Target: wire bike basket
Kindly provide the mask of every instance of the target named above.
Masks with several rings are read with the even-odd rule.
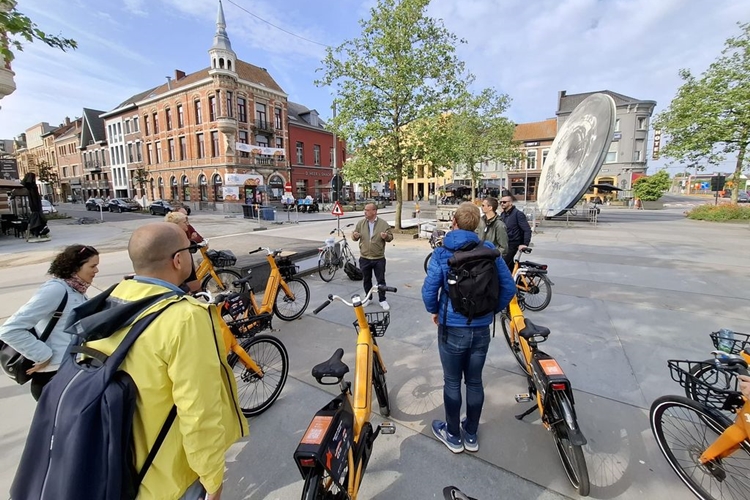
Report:
[[[750,347],[750,335],[743,333],[733,331],[732,334],[734,338],[729,338],[717,331],[709,334],[715,348],[719,350],[725,350],[725,346],[729,346],[731,354],[740,354],[745,348]]]
[[[738,386],[738,379],[735,373],[720,368],[712,361],[667,360],[668,365],[672,379],[686,389],[692,399],[716,411],[726,411],[744,404]],[[701,373],[701,378],[695,375]]]
[[[239,339],[250,338],[263,331],[272,328],[272,314],[268,313],[264,313],[259,315],[227,322],[227,325],[234,336]]]
[[[373,337],[382,337],[389,326],[390,318],[390,313],[386,311],[381,312],[369,312],[365,313],[371,333]],[[359,326],[358,321],[354,321],[353,324],[358,335],[359,333]]]
[[[206,255],[214,266],[215,267],[231,267],[235,265],[237,261],[237,257],[229,250],[222,250],[218,251],[214,250],[209,250]]]
[[[299,268],[299,266],[295,265],[290,257],[276,257],[276,264],[279,269],[280,273],[284,279],[289,279],[296,275]]]

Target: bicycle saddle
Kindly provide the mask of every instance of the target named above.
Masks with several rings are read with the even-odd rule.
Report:
[[[535,325],[531,320],[525,318],[525,326],[519,333],[519,335],[528,340],[530,340],[534,337],[542,337],[546,340],[550,332],[549,328],[542,326]]]
[[[343,362],[341,360],[343,356],[344,352],[343,348],[338,348],[334,353],[327,361],[320,363],[312,368],[312,375],[320,385],[334,385],[340,381],[345,374],[349,372],[349,367]],[[326,383],[321,380],[325,378],[335,378],[337,382]]]
[[[519,262],[519,265],[523,266],[539,268],[544,267],[544,265],[530,261],[522,261],[524,262]]]

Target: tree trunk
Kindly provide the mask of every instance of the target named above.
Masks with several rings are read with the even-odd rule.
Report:
[[[734,173],[732,178],[734,190],[732,188],[731,199],[731,203],[738,203],[738,196],[740,185],[740,177],[743,167],[744,159],[748,143],[747,140],[747,132],[744,132],[742,136],[742,141],[739,149]]]
[[[396,207],[395,221],[394,224],[397,231],[402,229],[401,223],[402,219],[401,212],[402,214],[403,196],[402,187],[403,171],[402,167],[397,167],[396,172]]]

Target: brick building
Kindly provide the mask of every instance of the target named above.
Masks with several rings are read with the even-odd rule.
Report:
[[[333,134],[325,129],[325,124],[320,118],[316,110],[311,110],[300,104],[288,102],[289,156],[291,167],[291,181],[293,194],[297,199],[309,196],[327,202],[331,200],[334,169],[334,146]],[[346,147],[344,141],[338,141],[339,145],[336,151],[336,159],[337,169],[341,169],[346,158]],[[278,188],[284,188],[282,183],[279,187],[280,177],[275,184],[268,182],[274,197],[279,195]]]
[[[514,196],[523,201],[536,201],[537,189],[543,166],[557,132],[557,119],[553,118],[539,122],[517,124],[514,131],[513,140],[518,142],[521,158],[508,168],[507,177],[507,183],[503,186],[508,188]]]
[[[61,200],[67,200],[70,196],[80,200],[85,196],[82,191],[81,176],[83,173],[83,166],[81,158],[80,145],[82,118],[78,118],[72,121],[67,117],[64,122],[67,126],[64,131],[56,135],[54,142],[57,160],[57,171],[59,182]]]
[[[210,67],[190,74],[177,70],[167,83],[133,97],[113,110],[102,114],[108,132],[118,139],[110,145],[115,155],[115,182],[117,193],[134,193],[134,176],[140,168],[147,174],[146,198],[177,200],[201,209],[216,209],[231,212],[241,211],[240,204],[246,200],[267,202],[267,185],[271,182],[283,185],[289,178],[287,157],[287,96],[266,70],[237,59],[226,31],[226,24],[222,6],[219,2],[214,42],[209,51]],[[138,160],[137,145],[141,142],[141,161]]]

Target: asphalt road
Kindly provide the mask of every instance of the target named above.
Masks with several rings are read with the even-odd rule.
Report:
[[[152,218],[151,215],[138,212],[130,212],[118,213],[106,211],[88,211],[84,204],[79,204],[63,203],[56,206],[58,213],[67,215],[72,218],[82,218],[86,217],[103,220],[105,222],[114,222],[130,220],[135,220],[145,218]],[[154,221],[159,217],[153,216]]]

